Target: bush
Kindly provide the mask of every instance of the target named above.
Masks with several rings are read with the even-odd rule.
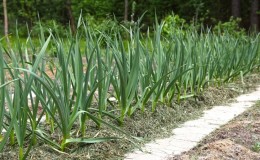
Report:
[[[41,21],[36,22],[34,26],[32,28],[32,36],[37,36],[40,32],[41,29],[40,26],[44,26],[43,28],[44,32],[46,35],[46,37],[49,33],[49,30],[51,30],[53,34],[56,34],[62,37],[65,37],[67,34],[68,30],[67,30],[69,26],[67,27],[61,26],[63,25],[58,22],[54,20],[47,20],[49,21],[39,22]]]
[[[88,26],[93,29],[95,34],[97,35],[101,32],[108,34],[112,34],[115,31],[122,31],[122,27],[121,27],[119,22],[115,19],[112,19],[108,14],[107,18],[103,19],[97,19],[93,16],[89,14],[88,13],[85,17],[87,23],[87,27]]]
[[[164,35],[169,35],[173,33],[180,33],[184,34],[184,30],[188,28],[188,24],[187,24],[185,19],[182,18],[175,14],[171,14],[171,15],[166,16],[163,21],[164,22],[163,31],[162,31]]]
[[[240,20],[242,19],[238,18],[231,17],[229,21],[225,22],[221,22],[221,20],[213,29],[214,32],[220,34],[227,34],[235,36],[235,37],[244,36],[246,35],[245,29],[241,28],[239,25],[239,23],[242,21]]]

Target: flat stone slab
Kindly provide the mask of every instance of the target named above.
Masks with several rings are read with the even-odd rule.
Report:
[[[260,100],[259,94],[260,96],[260,91],[258,90],[249,94],[246,94],[238,96],[236,99],[238,102],[251,102],[249,101],[254,102]]]
[[[215,129],[219,127],[217,124],[211,124],[202,119],[199,119],[195,120],[186,122],[182,125],[180,126],[185,127],[189,127],[204,128],[208,128]]]
[[[157,140],[154,142],[146,144],[144,150],[145,148],[144,152],[138,151],[140,150],[135,150],[134,152],[127,154],[125,160],[148,160],[152,159],[155,160],[159,160],[167,158],[168,155],[176,154],[180,154],[183,150],[187,150],[191,149],[197,145],[197,143],[195,142],[188,141],[184,140],[174,139],[171,137],[170,138]]]
[[[161,157],[157,157],[157,156],[153,154],[154,155],[150,154],[130,154],[124,159],[127,160],[159,160],[163,158]]]
[[[185,134],[176,134],[173,138],[177,140],[189,141],[192,142],[198,142],[202,140],[200,139],[202,139],[207,135],[203,134],[193,134],[187,133]],[[185,143],[184,145],[186,145]]]
[[[180,127],[182,128],[177,128],[172,131],[173,134],[197,134],[208,135],[210,133],[215,129],[211,128],[207,128],[205,126],[205,128],[189,127]]]
[[[256,103],[254,102],[246,101],[243,101],[239,102],[230,104],[231,107],[243,108],[247,108],[246,109],[251,107]]]
[[[203,116],[198,119],[186,122],[175,129],[171,131],[173,135],[167,138],[163,139],[156,140],[152,142],[146,144],[142,149],[144,151],[136,150],[125,155],[125,160],[163,160],[170,156],[175,155],[181,154],[182,152],[187,151],[191,149],[197,145],[203,138],[212,132],[216,129],[225,124],[255,104],[256,101],[260,100],[260,87],[253,92],[248,94],[242,95],[236,98],[236,102],[230,104],[226,106],[216,106],[211,109],[204,112]]]

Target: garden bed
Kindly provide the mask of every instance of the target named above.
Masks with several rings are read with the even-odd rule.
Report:
[[[115,140],[103,143],[89,144],[79,144],[70,146],[66,153],[51,148],[50,146],[40,142],[35,146],[33,148],[29,154],[28,159],[94,159],[124,159],[124,154],[139,146],[139,147],[153,139],[166,137],[170,135],[172,129],[177,127],[180,124],[188,120],[197,118],[201,115],[203,110],[211,108],[214,105],[219,105],[231,102],[239,94],[253,90],[256,84],[260,81],[260,77],[256,74],[252,74],[244,78],[245,85],[239,79],[234,83],[228,83],[221,87],[209,87],[199,96],[186,99],[178,104],[175,100],[170,106],[159,105],[154,113],[150,112],[148,107],[144,113],[139,110],[132,115],[132,117],[127,117],[123,127],[121,128],[134,136],[143,138],[143,141],[138,141],[135,145],[126,139]],[[122,135],[103,125],[101,129],[97,129],[95,124],[89,122],[88,127],[86,132],[89,137],[119,136]],[[18,159],[18,147],[16,146],[6,146],[0,156],[1,159]],[[62,136],[54,132],[51,136],[56,137]],[[112,123],[116,124],[116,123],[107,118],[106,120]],[[187,152],[194,156],[194,152]],[[78,130],[75,127],[72,132]],[[230,145],[229,141],[225,141],[229,145]],[[235,135],[238,132],[234,132]]]

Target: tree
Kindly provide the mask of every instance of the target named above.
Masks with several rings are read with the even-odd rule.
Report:
[[[3,0],[3,8],[4,14],[3,12],[4,16],[4,34],[7,38],[8,41],[8,24],[7,9],[6,0]]]
[[[69,18],[70,27],[73,34],[76,32],[75,24],[75,20],[73,15],[72,12],[71,4],[71,0],[67,0],[65,5],[67,12],[67,14]]]
[[[124,13],[124,21],[128,21],[128,0],[125,0],[125,4]]]
[[[232,16],[238,18],[236,17],[240,17],[240,0],[232,0]]]
[[[253,30],[258,31],[258,23],[259,23],[258,19],[258,15],[257,13],[259,5],[259,0],[253,0],[251,6],[251,10],[250,21],[251,27]]]

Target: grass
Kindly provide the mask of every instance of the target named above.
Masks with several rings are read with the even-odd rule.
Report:
[[[153,36],[142,36],[140,32],[140,21],[131,28],[124,28],[130,39],[124,40],[116,28],[109,35],[102,32],[98,35],[93,33],[93,29],[86,27],[85,22],[79,17],[78,32],[74,35],[68,31],[67,37],[63,38],[51,31],[47,37],[40,25],[39,41],[35,44],[29,34],[24,45],[20,40],[18,30],[16,34],[16,43],[9,48],[2,45],[0,55],[1,79],[1,94],[0,99],[1,111],[0,118],[3,124],[0,128],[6,130],[0,145],[1,150],[7,145],[19,145],[19,159],[26,159],[32,147],[38,144],[39,139],[56,150],[64,152],[69,151],[74,144],[89,144],[126,139],[134,145],[144,135],[135,135],[128,133],[124,128],[127,119],[132,117],[138,112],[145,114],[150,111],[152,115],[161,106],[167,106],[162,109],[167,111],[167,107],[174,107],[192,97],[196,99],[208,86],[221,86],[237,78],[241,78],[248,73],[259,68],[259,36],[247,37],[242,39],[226,34],[220,35],[209,32],[201,33],[194,31],[188,31],[184,34],[173,33],[165,37],[161,33],[164,24],[155,23]],[[88,136],[89,123],[95,124],[98,128],[107,127],[122,134],[116,136],[110,135]],[[118,103],[110,102],[109,97],[114,97]],[[46,115],[46,121],[41,125],[40,120]],[[48,55],[56,55],[51,60]],[[51,72],[55,77],[50,76],[47,71]],[[53,132],[60,136],[53,137]],[[177,102],[172,106],[173,101]],[[40,114],[37,112],[41,109]]]

